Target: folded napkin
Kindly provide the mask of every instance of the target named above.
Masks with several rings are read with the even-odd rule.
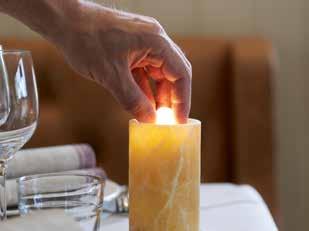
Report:
[[[59,191],[59,187],[57,190],[57,185],[62,184],[60,183],[70,182],[70,184],[69,184],[67,190],[72,190],[78,188],[83,184],[88,183],[86,182],[81,182],[80,179],[73,178],[69,176],[61,176],[63,177],[58,177],[52,178],[40,185],[40,193],[44,193],[49,192],[51,193]],[[16,207],[18,203],[18,189],[17,180],[15,179],[11,179],[6,182],[6,193],[7,203],[8,207]],[[106,178],[106,175],[104,171],[100,168],[93,168],[91,169],[87,169],[68,171],[62,172],[60,173],[67,174],[85,174]]]
[[[13,159],[8,162],[8,171],[7,175],[8,179],[21,177],[22,176],[29,175],[46,173],[59,172],[79,169],[94,168],[96,165],[96,160],[94,151],[89,145],[85,144],[78,144],[74,145],[70,145],[58,146],[42,148],[28,149],[22,150],[17,153]]]

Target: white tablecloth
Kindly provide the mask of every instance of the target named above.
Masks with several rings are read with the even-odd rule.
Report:
[[[200,225],[201,231],[274,231],[278,230],[268,209],[262,198],[255,189],[250,186],[245,185],[221,184],[203,184],[201,187],[200,210],[201,208],[200,217]],[[112,215],[102,221],[101,230],[104,231],[124,231],[129,230],[128,217],[123,215]]]

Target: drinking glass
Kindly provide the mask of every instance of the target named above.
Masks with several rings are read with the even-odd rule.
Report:
[[[54,173],[55,174],[45,174],[21,177],[18,182],[19,211],[21,215],[20,223],[24,217],[28,229],[35,230],[34,226],[41,227],[48,226],[50,230],[73,230],[94,231],[98,231],[100,226],[100,217],[103,206],[103,198],[104,180],[99,177],[90,175]],[[31,226],[31,220],[35,221],[33,226]]]
[[[22,146],[30,139],[34,132],[36,127],[38,116],[38,97],[35,76],[31,54],[29,51],[23,50],[0,50],[0,220],[6,219],[6,207],[5,184],[7,168],[7,163]]]

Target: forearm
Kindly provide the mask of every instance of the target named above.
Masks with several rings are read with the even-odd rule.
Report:
[[[73,21],[73,17],[76,17],[80,5],[80,1],[76,0],[0,0],[0,12],[7,14],[17,19],[32,29],[50,40],[54,40],[66,30],[66,29],[72,25],[67,25]],[[68,20],[71,16],[72,20]]]

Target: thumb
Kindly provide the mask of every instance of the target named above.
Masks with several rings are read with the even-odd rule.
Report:
[[[149,99],[135,81],[131,73],[128,69],[127,71],[116,78],[119,81],[114,81],[108,85],[109,89],[118,102],[123,106],[123,108],[133,115],[138,121],[143,122],[155,122],[155,109],[153,105]]]

